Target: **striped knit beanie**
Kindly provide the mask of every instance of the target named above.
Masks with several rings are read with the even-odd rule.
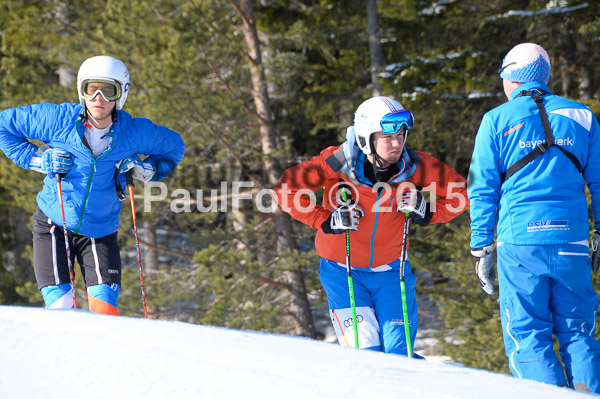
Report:
[[[508,52],[503,61],[502,67],[499,72],[500,77],[509,81],[514,82],[522,83],[535,81],[547,84],[550,76],[551,67],[549,57],[546,51],[539,45],[532,43],[523,43],[516,46]]]

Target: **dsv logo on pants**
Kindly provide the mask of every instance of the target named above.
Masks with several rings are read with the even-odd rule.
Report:
[[[343,323],[345,327],[349,327],[353,325],[353,319],[351,318],[349,319],[345,319]],[[359,323],[363,321],[363,316],[361,315],[356,315],[357,323]]]

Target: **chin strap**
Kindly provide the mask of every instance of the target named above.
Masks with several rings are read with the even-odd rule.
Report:
[[[379,177],[378,168],[383,166],[383,164],[380,158],[376,152],[375,150],[374,143],[374,138],[372,134],[369,139],[370,141],[370,147],[372,151],[373,157],[373,164],[372,162],[374,175],[377,182],[379,181]]]
[[[379,167],[382,167],[382,162],[376,152],[374,152],[373,155],[373,159],[374,161],[372,165],[373,165],[373,168],[375,179],[378,183],[379,181],[379,175],[378,171]]]

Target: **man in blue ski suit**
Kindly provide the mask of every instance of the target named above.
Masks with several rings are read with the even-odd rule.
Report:
[[[124,63],[110,56],[97,56],[85,60],[80,67],[77,78],[78,104],[58,104],[45,103],[8,109],[0,113],[0,148],[17,166],[47,174],[43,188],[37,197],[37,209],[33,216],[33,236],[34,272],[47,309],[70,309],[74,307],[74,294],[69,267],[77,258],[87,288],[89,307],[91,312],[118,315],[118,298],[121,281],[121,262],[117,238],[121,201],[117,190],[123,190],[123,173],[131,170],[134,178],[144,181],[158,181],[172,172],[184,156],[185,146],[179,134],[142,118],[133,118],[122,110],[130,88],[129,72]],[[67,227],[68,247],[63,228],[63,219]],[[39,148],[31,140],[37,140],[43,143]],[[142,161],[138,154],[149,156]]]
[[[499,286],[499,302],[506,354],[513,376],[600,394],[600,343],[594,339],[598,307],[598,296],[592,288],[592,269],[596,273],[600,259],[600,252],[596,252],[600,227],[600,127],[590,108],[578,102],[550,94],[547,84],[550,74],[550,63],[547,53],[541,46],[531,43],[516,45],[505,57],[500,72],[508,102],[486,113],[483,118],[477,135],[468,178],[468,193],[470,201],[472,255],[476,257],[476,273],[485,292],[492,295],[494,229],[497,225],[497,263]],[[592,238],[593,258],[591,263],[588,243],[589,231],[587,204],[584,190],[586,183],[591,194],[595,233]],[[558,340],[563,368],[553,349],[553,336]]]

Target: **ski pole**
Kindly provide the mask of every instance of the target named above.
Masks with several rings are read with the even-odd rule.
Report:
[[[346,254],[346,262],[347,272],[349,291],[350,301],[352,312],[352,316],[354,329],[355,345],[356,348],[359,348],[359,341],[357,320],[354,291],[352,277],[350,258],[350,245],[349,232],[347,229],[345,232]],[[346,189],[342,188],[341,192],[342,196],[342,200],[346,203],[347,202]]]
[[[411,342],[410,329],[408,317],[407,301],[406,296],[405,278],[404,277],[405,265],[407,254],[407,243],[409,231],[410,221],[410,215],[407,211],[406,216],[403,237],[401,260],[400,271],[400,283],[402,303],[403,313],[403,320],[405,329],[405,333],[407,345],[407,354],[409,358],[413,357],[412,347]]]
[[[64,177],[62,173],[56,173],[55,176],[56,176],[57,188],[62,216],[63,229],[65,242],[67,261],[69,273],[70,281],[71,288],[73,292],[73,297],[74,309],[77,309],[76,295],[75,291],[74,278],[74,270],[70,254],[70,249],[68,235],[65,218],[63,197],[62,192],[62,186],[61,182]]]
[[[136,215],[134,197],[134,190],[133,190],[135,186],[133,182],[132,170],[126,171],[126,185],[128,189],[129,193],[131,206],[134,229],[135,234],[137,254],[139,266],[139,270],[144,311],[145,318],[148,318],[148,314],[147,310],[145,290],[144,284],[143,273],[138,234]]]

